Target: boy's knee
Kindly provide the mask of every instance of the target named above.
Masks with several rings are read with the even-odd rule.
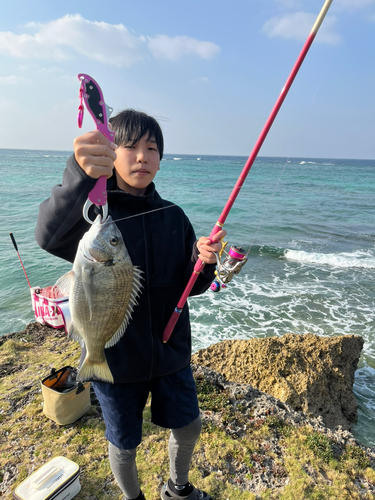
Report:
[[[200,414],[195,420],[186,426],[178,429],[172,429],[172,434],[174,438],[177,442],[180,440],[193,442],[197,441],[201,432],[202,424]]]
[[[129,449],[127,450],[118,448],[110,442],[109,443],[109,454],[110,462],[112,458],[113,459],[124,464],[129,463],[135,461],[137,448]]]
[[[198,437],[199,437],[200,433],[201,433],[202,425],[201,416],[199,415],[196,419],[187,426],[185,427],[188,428],[189,428],[190,432]]]

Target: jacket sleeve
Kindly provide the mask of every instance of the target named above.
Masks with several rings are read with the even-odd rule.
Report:
[[[90,225],[83,217],[83,207],[89,193],[96,183],[96,179],[92,179],[81,169],[73,156],[68,159],[66,168],[64,171],[62,184],[56,186],[52,189],[51,196],[40,205],[35,233],[35,237],[37,242],[41,248],[54,255],[69,261],[73,263],[79,242],[85,232],[89,229]]]

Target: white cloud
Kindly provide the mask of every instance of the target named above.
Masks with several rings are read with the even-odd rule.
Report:
[[[27,81],[24,77],[20,76],[13,75],[10,75],[6,76],[0,76],[0,85],[16,85],[22,83],[26,83]]]
[[[288,39],[305,40],[309,34],[316,20],[316,15],[303,12],[299,12],[292,14],[270,18],[262,27],[262,31],[270,37],[279,37]],[[334,26],[337,18],[328,15],[321,26],[317,36],[317,42],[333,45],[337,45],[341,42],[342,38],[340,35],[334,32]]]
[[[154,38],[134,35],[122,24],[112,24],[87,20],[79,14],[67,15],[61,18],[44,24],[36,23],[29,23],[26,28],[36,31],[35,35],[25,34],[17,34],[9,32],[0,32],[0,53],[20,58],[27,58],[60,60],[72,58],[74,54],[79,54],[102,63],[120,67],[129,66],[143,59],[149,50],[154,57],[174,60],[185,55],[193,55],[205,59],[211,58],[218,54],[220,50],[218,46],[210,42],[201,41],[185,36],[171,38],[165,35],[160,35]]]
[[[155,58],[162,58],[171,60],[175,60],[184,55],[195,55],[204,59],[210,59],[216,56],[220,51],[220,47],[212,42],[202,41],[186,36],[182,36],[170,37],[166,35],[160,35],[149,39],[148,47]]]
[[[57,60],[66,59],[67,55],[58,47],[54,44],[42,39],[38,34],[34,36],[26,34],[17,35],[10,32],[0,32],[0,53],[6,54],[13,57],[28,58],[36,57],[44,59],[53,59]]]
[[[131,34],[123,24],[113,25],[103,22],[92,22],[85,19],[79,14],[67,15],[59,19],[44,24],[28,23],[27,28],[37,30],[35,35],[7,33],[0,33],[0,52],[16,57],[60,60],[71,58],[74,52],[104,63],[119,66],[129,66],[143,57],[141,48],[145,41],[145,37],[137,37]]]

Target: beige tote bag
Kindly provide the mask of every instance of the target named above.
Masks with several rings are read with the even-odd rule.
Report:
[[[65,366],[59,370],[52,370],[50,375],[41,380],[42,393],[44,402],[43,405],[43,413],[49,418],[60,425],[66,425],[74,422],[88,412],[91,406],[90,391],[90,382],[81,383],[76,382],[76,378],[77,370],[69,366]]]

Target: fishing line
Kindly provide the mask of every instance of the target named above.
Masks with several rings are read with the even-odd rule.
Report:
[[[245,256],[246,258],[249,254],[259,231],[268,212],[269,207],[271,203],[279,185],[287,164],[290,160],[290,156],[288,156],[285,162],[272,194],[266,206],[260,221],[257,227],[253,238],[250,244],[249,249]],[[326,74],[327,67],[323,72],[312,98],[310,104],[305,113],[305,115],[302,121],[302,127],[304,126],[309,115],[317,95],[320,87]],[[333,57],[333,53],[330,59],[327,65],[330,64]]]
[[[125,220],[136,217],[151,213],[162,210],[165,210],[169,208],[175,207],[178,205],[173,204],[166,207],[163,207],[156,209],[148,211],[133,215],[118,219],[117,219],[112,222],[116,222]]]
[[[269,207],[277,190],[286,167],[290,159],[290,156],[288,156],[283,166],[282,170],[269,200],[262,215],[261,219],[257,227],[253,238],[249,246],[249,248],[245,256],[246,258],[250,252],[259,231],[268,212]],[[326,74],[326,70],[324,70],[319,82],[313,95],[312,99],[303,119],[302,126],[306,125],[305,124],[314,102],[320,87]],[[112,222],[117,222],[140,216],[163,210],[170,208],[176,207],[177,205],[173,204],[166,207],[163,207],[133,215],[118,219],[117,219]],[[331,56],[330,63],[333,56]]]
[[[268,209],[280,183],[282,177],[288,162],[289,162],[290,156],[286,159],[280,175],[275,186],[271,196],[266,206],[253,238],[250,244],[249,249],[245,256],[248,256],[254,243],[256,237],[268,212]],[[163,210],[170,208],[176,207],[177,205],[173,204],[166,207],[163,207],[133,215],[118,219],[112,221],[117,222],[140,216]],[[309,106],[305,114],[302,124],[303,127],[314,102],[319,89],[324,78],[326,73],[325,69],[315,91]]]
[[[248,256],[259,231],[268,212],[272,200],[276,192],[286,168],[287,163],[290,162],[290,156],[288,156],[284,164],[281,172],[274,188],[272,194],[267,203],[248,250],[246,254],[241,246],[231,246],[229,252],[224,251],[228,242],[225,242],[220,253],[216,254],[217,265],[217,269],[215,273],[216,277],[211,285],[211,289],[213,292],[217,292],[221,289],[227,287],[228,283],[232,280],[235,275],[239,273],[248,260]],[[305,111],[302,121],[302,127],[305,123],[308,115],[309,115],[319,89],[326,73],[326,69],[322,71],[322,75],[308,107]],[[227,254],[223,260],[223,254]]]

